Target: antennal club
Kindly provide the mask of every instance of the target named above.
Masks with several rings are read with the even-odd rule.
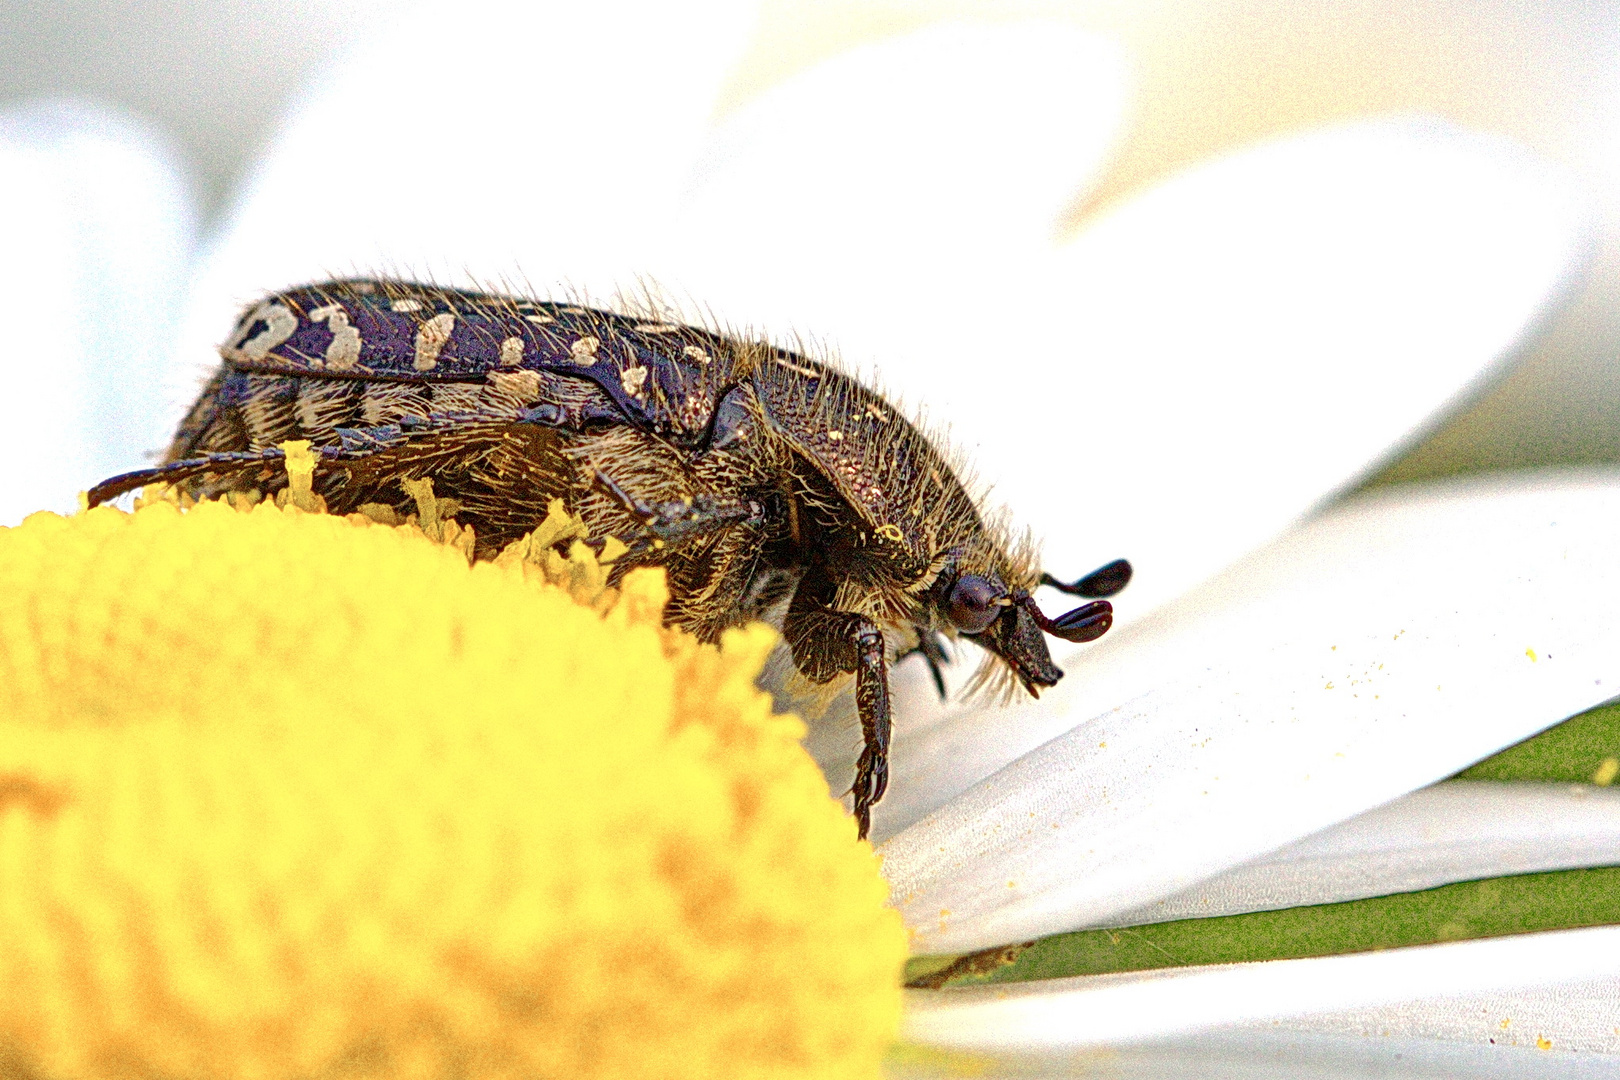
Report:
[[[1071,584],[1060,582],[1048,573],[1042,573],[1041,584],[1068,594],[1089,599],[1094,598],[1111,597],[1122,591],[1131,580],[1133,572],[1131,564],[1126,559],[1116,559]]]
[[[1022,604],[1040,628],[1046,633],[1074,643],[1089,642],[1103,635],[1112,626],[1113,614],[1111,604],[1104,600],[1099,600],[1072,610],[1054,620],[1047,617],[1029,597]]]

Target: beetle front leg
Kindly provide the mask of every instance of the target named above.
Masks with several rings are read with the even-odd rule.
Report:
[[[871,622],[863,618],[856,620],[853,635],[856,653],[856,702],[862,725],[863,749],[857,761],[856,776],[852,789],[859,839],[865,839],[869,832],[871,807],[882,798],[888,784],[888,753],[892,729],[891,708],[883,633]]]
[[[869,832],[871,808],[882,798],[888,783],[888,754],[892,729],[890,692],[887,675],[886,642],[880,627],[863,616],[830,608],[818,594],[826,592],[826,583],[820,575],[813,574],[802,580],[784,621],[783,631],[798,670],[814,682],[826,682],[842,673],[854,673],[856,681],[855,696],[863,733],[863,748],[857,762],[853,792],[859,838],[865,839]]]

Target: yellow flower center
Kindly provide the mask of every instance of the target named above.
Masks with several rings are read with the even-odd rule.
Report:
[[[662,575],[641,570],[606,592],[590,553],[523,550],[471,567],[453,537],[276,506],[152,504],[130,514],[103,508],[66,519],[40,513],[0,538],[0,1069],[49,1077],[633,1077],[873,1076],[897,1025],[905,939],[875,862],[800,746],[798,720],[775,715],[752,681],[774,639],[764,627],[730,633],[718,649],[661,627]],[[568,590],[541,581],[572,573]]]

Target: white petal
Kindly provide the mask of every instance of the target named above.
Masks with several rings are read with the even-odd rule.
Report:
[[[633,0],[596,4],[480,2],[430,4],[377,32],[360,52],[338,57],[328,85],[296,115],[263,164],[196,287],[184,342],[189,363],[207,365],[240,306],[269,289],[337,274],[384,271],[458,284],[520,282],[542,291],[566,285],[589,294],[629,284],[648,261],[641,249],[672,212],[672,200],[706,129],[719,90],[753,25],[751,0],[688,6]]]
[[[1527,1041],[1483,1035],[1477,1041],[1391,1036],[1386,1028],[1350,1035],[1270,1026],[1222,1028],[1196,1035],[1084,1049],[1062,1048],[1033,1051],[942,1055],[937,1064],[921,1054],[923,1064],[893,1071],[896,1080],[972,1076],[993,1080],[1016,1077],[1106,1077],[1110,1080],[1464,1080],[1543,1080],[1552,1075],[1568,1080],[1611,1080],[1620,1068],[1620,1059],[1611,1053],[1566,1049],[1560,1044],[1538,1047],[1533,1033]],[[972,1072],[952,1069],[957,1057]],[[1475,1027],[1483,1029],[1498,1023],[1494,1018]],[[1548,1003],[1557,1008],[1562,1000],[1555,996]]]
[[[991,303],[1053,242],[1059,213],[1096,175],[1114,142],[1125,108],[1125,71],[1116,45],[1059,22],[950,23],[850,50],[777,87],[725,122],[696,166],[664,280],[730,322],[825,337],[855,355],[885,355],[894,338],[905,339],[920,321],[948,317],[964,293]],[[926,393],[926,382],[903,385],[908,392]]]
[[[795,258],[746,261],[737,283],[716,282],[707,294],[724,312],[728,295],[763,322],[801,312],[800,327],[831,336],[855,360],[872,362],[887,387],[924,402],[1020,521],[1046,538],[1046,566],[1069,577],[1124,554],[1138,565],[1136,580],[1115,605],[1121,628],[1263,541],[1377,460],[1414,427],[1488,374],[1562,294],[1584,253],[1585,217],[1566,179],[1509,144],[1425,121],[1392,119],[1286,139],[1193,169],[1114,211],[1065,250],[1030,245],[1012,262],[951,255],[951,231],[939,226],[939,275],[874,282],[863,259],[843,257],[839,215],[815,210],[819,198],[869,229],[855,182],[811,171],[833,194],[800,192],[811,227],[775,223],[766,210],[751,211],[761,236],[794,235]],[[901,665],[893,695],[902,733],[934,723],[945,713],[920,665]],[[858,740],[844,708],[814,732],[812,749],[837,791],[846,788]],[[892,793],[880,833],[914,817]],[[748,183],[725,185],[726,203],[748,206]],[[954,685],[971,672],[978,654],[966,645]],[[946,783],[925,800],[936,806],[962,785]]]
[[[1350,1036],[1380,1035],[1407,1039],[1428,1038],[1487,1045],[1514,1046],[1612,1055],[1609,1068],[1620,1073],[1620,1032],[1615,1031],[1620,1015],[1620,979],[1611,971],[1605,976],[1572,980],[1534,988],[1472,989],[1447,997],[1416,999],[1337,1010],[1265,1023],[1251,1021],[1241,1026],[1238,1031],[1264,1029]]]
[[[87,104],[38,103],[0,114],[0,204],[8,209],[0,220],[0,295],[6,296],[5,385],[0,407],[0,524],[11,524],[34,510],[72,511],[78,493],[108,475],[146,465],[144,453],[163,447],[167,434],[160,410],[163,361],[195,220],[191,194],[169,147],[150,130],[129,118]]]
[[[1376,1030],[1364,1035],[1344,1035],[1294,1030],[1220,1029],[1199,1035],[1082,1050],[1062,1049],[1030,1053],[961,1055],[974,1071],[965,1074],[992,1080],[1015,1077],[1106,1077],[1110,1080],[1464,1080],[1541,1080],[1554,1075],[1567,1080],[1612,1080],[1620,1064],[1614,1055],[1501,1041],[1456,1042],[1448,1039],[1392,1037]],[[963,1076],[963,1071],[952,1071],[951,1054],[935,1068],[915,1067],[894,1071],[895,1080]]]
[[[1120,1044],[1247,1023],[1267,1023],[1299,1017],[1297,1027],[1346,1031],[1386,1024],[1395,1035],[1483,1039],[1501,1034],[1500,1019],[1518,1017],[1558,1047],[1620,1053],[1614,1005],[1620,992],[1620,927],[1599,927],[1331,957],[1175,969],[908,994],[903,1038],[956,1050],[1016,1050]]]
[[[956,220],[935,207],[926,181],[875,203],[906,225],[895,226],[870,206],[856,169],[781,164],[728,165],[740,179],[715,182],[707,221],[724,230],[723,209],[737,214],[737,249],[756,253],[729,278],[712,272],[702,297],[725,314],[826,338],[944,426],[1014,517],[1044,539],[1047,566],[1067,578],[1124,555],[1137,563],[1138,577],[1117,606],[1122,626],[1263,542],[1384,457],[1413,430],[1478,385],[1564,295],[1584,261],[1589,230],[1584,206],[1564,174],[1509,143],[1424,119],[1369,122],[1285,139],[1197,167],[1118,207],[1065,248],[958,241]],[[860,229],[920,246],[936,263],[913,277],[892,272],[888,260],[856,257]],[[771,165],[802,208],[798,221],[758,189]],[[908,195],[929,209],[914,219],[904,207]]]
[[[994,717],[963,715],[896,745],[886,827],[956,794],[965,777],[1040,746],[884,844],[885,870],[922,953],[968,950],[1101,923],[1419,787],[1609,697],[1620,684],[1620,561],[1620,479],[1519,478],[1370,494],[1311,521],[1160,613],[1100,642],[1071,665],[1068,677],[1042,699]]]
[[[1059,576],[1077,575],[1118,556],[1132,558],[1138,576],[1118,604],[1122,624],[1188,588],[1264,541],[1386,455],[1415,429],[1477,386],[1564,294],[1587,251],[1587,218],[1574,189],[1560,172],[1509,143],[1426,120],[1388,120],[1298,136],[1203,165],[1118,208],[1058,256],[1028,302],[1035,312],[1004,313],[994,338],[999,384],[1015,408],[986,409],[985,345],[968,365],[952,367],[924,355],[883,369],[897,385],[922,387],[956,422],[955,432],[1004,500],[1046,540],[1045,562]]]
[[[1454,781],[1423,789],[1227,871],[1184,892],[1112,918],[1113,925],[1121,926],[1331,903],[1427,889],[1451,883],[1505,875],[1620,864],[1620,790],[1567,784]]]

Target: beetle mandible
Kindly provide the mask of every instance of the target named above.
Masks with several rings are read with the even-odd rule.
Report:
[[[1040,571],[1029,549],[984,516],[939,449],[880,395],[830,364],[760,342],[671,322],[579,306],[391,280],[342,280],[285,290],[248,309],[220,350],[223,361],[181,424],[161,466],[106,479],[88,493],[92,506],[154,481],[176,485],[196,496],[286,484],[279,442],[308,438],[319,456],[314,488],[338,514],[374,502],[410,509],[401,481],[429,478],[475,532],[478,557],[490,557],[537,526],[556,497],[583,518],[593,538],[617,537],[629,545],[612,574],[645,564],[666,568],[671,598],[664,618],[704,639],[774,611],[798,672],[819,685],[853,675],[863,741],[851,793],[861,838],[887,785],[891,719],[888,665],[907,651],[923,654],[942,693],[940,635],[966,637],[987,649],[987,676],[1011,678],[1033,695],[1060,680],[1042,633],[1077,642],[1093,640],[1110,628],[1110,597],[1129,582],[1131,566],[1121,559],[1067,585]],[[1093,601],[1052,620],[1031,597],[1041,583]]]

